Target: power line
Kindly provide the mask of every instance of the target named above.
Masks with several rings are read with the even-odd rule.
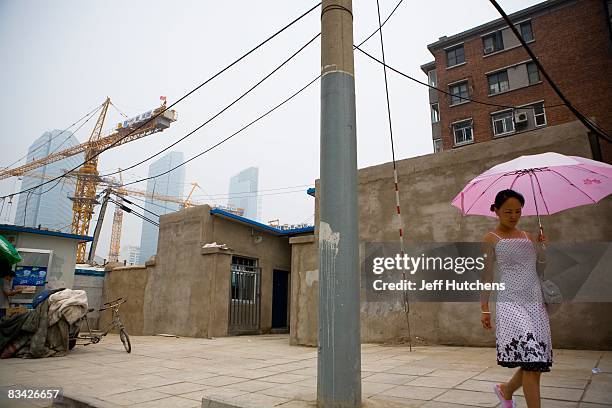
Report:
[[[122,195],[119,195],[119,194],[115,192],[115,195],[119,196],[117,197],[121,197],[121,199],[127,203],[135,206],[157,217],[158,219],[160,216],[160,215],[145,208],[133,202]],[[122,205],[120,204],[119,204],[115,202],[118,205]]]
[[[127,213],[132,214],[142,219],[143,220],[148,222],[158,227],[159,227],[159,223],[156,222],[143,215],[136,212],[131,208],[123,204],[121,204],[114,200],[110,198],[109,197],[109,201],[120,207],[121,209]]]
[[[6,168],[10,168],[33,153],[45,146],[47,143],[51,143],[53,140],[69,130],[71,128],[88,116],[92,115],[96,112],[101,109],[102,105],[100,105],[95,108],[83,116],[72,124],[54,136],[46,143],[40,145],[32,151],[27,153],[23,156],[12,163],[4,167]],[[76,133],[83,125],[82,125],[73,133]],[[85,123],[90,120],[90,116]],[[61,147],[65,141],[60,144]],[[71,136],[68,136],[67,140]]]
[[[247,128],[290,100],[320,78],[320,74],[296,93],[266,113],[244,127],[234,134],[223,140],[209,149],[202,152],[198,155],[164,173],[130,182],[124,185],[129,185],[155,178],[168,173],[205,153],[221,144]],[[362,41],[359,45],[362,45],[378,32],[382,29],[382,28],[395,12],[404,0],[400,0],[382,24],[371,34]],[[197,127],[194,131],[198,131]],[[184,137],[190,136],[189,134]],[[173,147],[172,145],[167,148]]]
[[[451,94],[450,92],[434,86],[419,80],[389,65],[365,51],[358,46],[353,47],[371,59],[380,64],[385,66],[392,71],[398,74],[419,84],[438,91],[444,94],[458,98],[464,101],[470,101],[479,104],[496,107],[502,108],[513,109],[536,109],[531,106],[523,106],[521,107],[505,105],[496,104]],[[547,109],[550,108],[566,106],[564,103],[560,104],[542,106]]]
[[[134,164],[129,166],[121,170],[129,170],[146,162],[166,151],[192,135],[214,120],[250,93],[294,58],[309,45],[321,35],[319,33],[301,47],[274,69],[246,91],[228,105],[184,136],[161,150]],[[101,175],[101,177],[107,177],[119,173],[119,171]]]
[[[321,76],[319,75],[304,86],[299,90],[277,105],[249,123],[231,135],[223,139],[219,142],[189,159],[170,169],[154,176],[151,176],[123,184],[123,186],[127,186],[159,177],[165,175],[205,154],[219,146],[232,138],[271,113],[292,99],[318,80]]]
[[[558,96],[564,103],[564,104],[588,129],[602,138],[612,143],[612,138],[599,126],[595,124],[576,108],[572,104],[552,79],[524,39],[510,19],[496,0],[490,0],[491,3],[501,15],[523,47],[527,52],[540,71]]]
[[[225,198],[231,198],[235,195],[240,194],[246,194],[264,192],[273,191],[284,190],[303,187],[309,187],[315,185],[312,183],[308,184],[291,186],[275,188],[250,191],[246,191],[238,192],[231,194],[212,194],[196,195],[193,197],[209,197],[214,198],[212,197]],[[304,190],[299,190],[302,191]]]
[[[147,121],[143,122],[133,130],[131,131],[108,146],[95,153],[90,159],[97,157],[103,152],[113,147],[121,142],[121,141],[130,136],[149,123],[188,97],[238,63],[296,23],[321,5],[320,2],[290,22],[260,43],[208,79],[191,90],[169,106],[164,108],[164,109]],[[11,195],[17,195],[37,188],[50,183],[66,176],[65,174],[42,183],[37,186],[11,194],[0,197],[5,198]],[[68,171],[71,172],[76,170],[86,163],[84,162]]]
[[[154,198],[156,197],[152,197],[151,200],[146,200],[138,197],[130,196],[131,199],[133,199],[137,200],[146,204],[151,204],[169,211],[174,212],[179,211],[176,209],[172,209],[163,205],[157,203],[154,201],[159,201],[161,200]],[[125,199],[125,195],[121,195],[122,198]]]
[[[274,193],[262,194],[249,195],[239,196],[235,196],[229,197],[233,199],[248,198],[256,197],[271,196],[281,195],[285,194],[300,193],[304,194],[305,193],[303,189],[298,189],[300,190],[284,191]],[[226,199],[228,198],[212,198],[209,200],[214,201],[228,200]]]
[[[398,232],[399,232],[400,250],[402,257],[404,254],[404,234],[401,214],[400,197],[399,185],[396,162],[394,145],[392,120],[387,75],[387,69],[385,56],[384,43],[381,19],[379,0],[376,0],[379,25],[379,32],[383,66],[386,101],[388,116],[391,149],[392,155],[394,182],[394,190],[396,202],[396,214],[398,218],[399,227]],[[409,315],[410,309],[408,293],[405,289],[403,292],[404,310],[406,319],[410,352],[412,350],[412,342],[410,320]],[[406,279],[405,272],[403,270],[403,279]]]
[[[380,25],[380,18],[379,19],[379,27],[367,37],[362,41],[360,42],[358,46],[362,46],[364,44],[371,38],[376,34],[381,31],[382,28],[387,22],[395,12],[401,4],[402,4],[403,0],[400,0],[393,9],[384,21]],[[379,17],[381,16],[379,12]],[[353,47],[356,48],[356,46]]]

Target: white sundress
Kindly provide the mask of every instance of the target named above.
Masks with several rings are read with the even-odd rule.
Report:
[[[505,283],[505,290],[498,292],[496,308],[496,338],[497,364],[509,368],[520,367],[525,370],[545,372],[549,371],[552,364],[552,346],[549,320],[541,292],[540,280],[536,271],[536,251],[533,243],[523,231],[524,238],[502,238],[492,232],[499,240],[495,246],[495,251],[500,278],[500,282]]]

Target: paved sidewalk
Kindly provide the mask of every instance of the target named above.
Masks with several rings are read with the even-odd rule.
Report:
[[[132,337],[132,354],[126,354],[118,337],[110,335],[99,344],[75,348],[67,357],[32,360],[13,359],[0,361],[0,386],[23,387],[62,387],[65,395],[97,407],[202,407],[202,397],[241,407],[314,407],[316,398],[316,348],[288,346],[288,335],[231,337],[215,339],[173,338],[154,336]],[[499,405],[490,385],[509,378],[511,370],[495,366],[493,348],[441,347],[417,347],[411,354],[407,347],[364,344],[362,348],[362,384],[364,407],[420,407],[425,408],[476,407],[494,407]],[[600,408],[612,406],[612,352],[556,350],[553,372],[543,375],[543,408],[567,407]],[[42,407],[50,404],[29,402],[12,403],[7,406],[22,407]],[[526,407],[524,399],[518,395],[518,407]],[[602,373],[592,374],[593,367],[599,367]],[[7,400],[1,400],[0,405],[5,406]]]

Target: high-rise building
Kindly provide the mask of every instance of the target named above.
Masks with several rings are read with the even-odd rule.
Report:
[[[544,127],[548,127],[578,120],[556,94],[505,21],[500,18],[456,34],[444,37],[427,46],[435,60],[420,67],[428,76],[429,84],[445,92],[430,88],[429,95],[434,151],[458,148],[469,144],[489,141]],[[511,14],[509,18],[549,75],[572,104],[601,127],[609,131],[612,127],[612,84],[610,70],[612,63],[612,0],[549,0]],[[606,162],[612,160],[612,144],[600,139],[601,147],[595,146]]]
[[[230,179],[228,205],[230,206],[244,209],[244,217],[255,220],[260,219],[261,204],[257,196],[258,186],[258,167],[251,167],[242,171]]]
[[[140,251],[140,247],[132,245],[128,245],[123,247],[119,255],[119,262],[125,262],[129,265],[135,265],[139,263]]]
[[[181,166],[167,174],[148,180],[147,185],[147,196],[161,195],[182,198],[184,193],[185,173],[185,167]],[[148,222],[143,220],[140,247],[140,253],[138,263],[143,264],[153,255],[157,252],[158,235],[159,231],[158,227]],[[159,217],[152,214],[163,215],[180,210],[180,204],[163,201],[147,198],[144,206],[147,211],[143,215],[155,222],[159,222]],[[184,157],[182,152],[170,152],[149,166],[149,177],[155,176],[171,169],[184,161]]]
[[[55,186],[55,181],[24,194],[19,194],[14,224],[32,227],[40,227],[67,232],[71,232],[72,212],[72,202],[69,197],[73,197],[75,190],[75,184],[69,180],[64,179]],[[28,149],[27,162],[37,160],[57,151],[79,144],[78,140],[68,131],[53,130],[46,132],[33,143]],[[21,190],[29,189],[49,180],[49,177],[55,177],[81,164],[83,160],[83,155],[79,154],[35,169],[22,179]]]

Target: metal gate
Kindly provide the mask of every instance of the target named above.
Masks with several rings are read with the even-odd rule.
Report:
[[[260,306],[261,272],[261,268],[257,267],[257,260],[255,259],[232,256],[231,269],[229,315],[229,323],[228,332],[231,334],[258,334],[260,329]]]

